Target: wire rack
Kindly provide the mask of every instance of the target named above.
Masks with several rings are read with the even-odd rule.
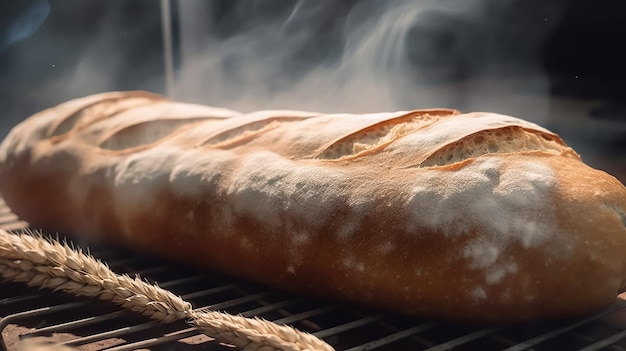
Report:
[[[477,326],[444,323],[389,314],[287,294],[262,286],[211,272],[202,271],[132,252],[104,247],[90,247],[91,254],[105,261],[116,273],[138,274],[181,296],[198,308],[204,307],[249,317],[256,316],[279,323],[289,325],[322,338],[338,350],[360,351],[369,350],[505,350],[510,351],[533,350],[626,350],[626,301],[619,299],[605,310],[586,318],[556,322],[517,325]],[[195,330],[183,321],[163,325],[107,302],[27,287],[23,284],[0,282],[0,347],[6,350],[16,350],[30,337],[58,346],[71,346],[86,350],[233,350],[232,346],[220,344]],[[0,198],[0,227],[16,230],[24,229],[28,225],[16,217]]]

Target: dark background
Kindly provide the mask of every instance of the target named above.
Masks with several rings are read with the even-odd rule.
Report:
[[[9,128],[34,112],[72,98],[107,90],[147,89],[160,93],[166,92],[163,69],[160,4],[153,0],[128,0],[120,1],[98,0],[79,1],[63,0],[3,0],[0,4],[0,138],[6,134]],[[534,0],[506,1],[506,8],[495,18],[477,23],[435,12],[428,16],[436,24],[425,27],[417,25],[408,37],[414,47],[427,47],[427,54],[422,50],[408,51],[409,61],[417,67],[434,74],[417,78],[436,84],[465,79],[480,74],[483,67],[505,64],[523,70],[526,60],[538,57],[549,78],[551,95],[578,98],[601,98],[606,102],[589,111],[590,118],[626,121],[626,53],[624,21],[626,2],[614,0],[597,1]],[[207,25],[215,37],[226,38],[235,34],[239,29],[280,18],[294,7],[294,0],[255,1],[213,0],[209,5]],[[318,47],[304,46],[296,49],[284,66],[289,75],[297,76],[312,62],[332,60],[341,50],[340,21],[357,1],[327,1],[318,17],[304,24],[317,33]],[[485,55],[472,51],[473,43],[482,40],[481,33],[495,25],[497,29],[498,50]],[[23,38],[14,41],[16,28],[26,19],[39,24],[29,29],[22,28]],[[540,41],[534,33],[548,18],[552,21]],[[94,67],[102,67],[107,74],[90,76]],[[611,136],[611,147],[619,147],[619,137]],[[177,34],[175,2],[173,1],[174,34]],[[83,64],[85,57],[89,57],[90,67]],[[473,64],[469,66],[467,57],[472,57]],[[450,27],[464,30],[451,32]],[[243,6],[253,9],[246,13]]]

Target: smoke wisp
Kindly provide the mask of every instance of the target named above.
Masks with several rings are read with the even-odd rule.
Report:
[[[174,93],[175,99],[247,111],[266,109],[295,109],[325,112],[372,112],[441,107],[456,108],[465,111],[488,111],[505,113],[541,122],[548,108],[548,82],[541,63],[542,45],[557,22],[562,1],[468,0],[296,0],[186,0],[172,1],[177,40],[174,55],[177,59]],[[67,100],[103,91],[143,89],[165,94],[160,5],[151,0],[68,2],[57,0],[24,0],[17,2],[4,2],[0,16],[15,13],[0,24],[0,39],[5,47],[0,53],[0,103],[4,107],[0,135],[31,114]]]
[[[196,2],[181,2],[180,22],[181,30],[181,65],[175,90],[177,98],[247,111],[272,108],[288,108],[332,112],[369,112],[438,107],[452,107],[468,111],[483,110],[513,114],[536,120],[544,116],[547,109],[548,82],[543,73],[538,51],[556,16],[556,9],[546,6],[536,9],[537,27],[514,20],[514,1],[458,0],[446,1],[424,0],[360,1],[347,4],[330,1],[301,0],[268,7],[259,1],[245,1],[216,16],[214,8],[199,9]],[[198,27],[211,11],[215,22]]]

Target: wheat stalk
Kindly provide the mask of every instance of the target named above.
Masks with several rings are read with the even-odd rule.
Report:
[[[25,283],[29,285],[61,291],[78,296],[98,297],[103,300],[109,300],[121,306],[165,323],[186,318],[203,333],[221,342],[231,344],[246,350],[320,350],[329,351],[334,349],[318,338],[289,327],[279,325],[260,319],[253,319],[216,312],[194,311],[190,303],[166,290],[143,281],[138,277],[132,278],[127,275],[119,275],[113,272],[102,262],[95,258],[58,241],[45,239],[38,233],[15,234],[0,228],[0,276],[5,280]]]

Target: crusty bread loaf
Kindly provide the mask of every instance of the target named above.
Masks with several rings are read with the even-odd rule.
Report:
[[[215,269],[285,289],[417,315],[466,321],[495,322],[567,317],[589,313],[609,303],[626,287],[626,188],[612,176],[589,167],[558,136],[539,126],[516,118],[490,113],[467,113],[444,109],[355,115],[281,111],[267,111],[245,114],[227,110],[172,102],[155,95],[139,92],[101,94],[75,100],[37,114],[14,128],[0,146],[0,190],[13,211],[34,225],[73,233],[88,240],[105,240],[192,264]]]

